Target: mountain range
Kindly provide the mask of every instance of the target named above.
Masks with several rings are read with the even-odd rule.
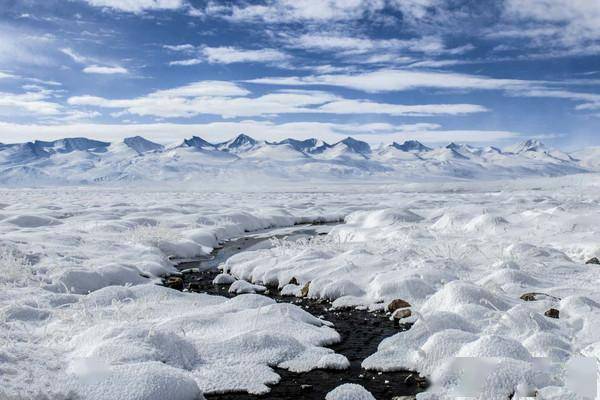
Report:
[[[495,147],[476,147],[466,144],[451,143],[444,147],[432,148],[414,140],[372,148],[368,143],[349,137],[333,144],[317,139],[298,140],[289,138],[278,142],[259,141],[242,133],[231,140],[219,143],[211,143],[197,136],[185,140],[177,145],[165,146],[138,136],[112,143],[84,138],[67,138],[54,141],[38,141],[10,144],[0,144],[0,184],[86,184],[96,182],[190,180],[210,177],[223,178],[253,173],[287,179],[373,178],[410,180],[417,179],[488,179],[527,176],[555,176],[596,171],[600,170],[600,148],[591,148],[570,154],[547,147],[538,140],[528,140],[503,149]]]

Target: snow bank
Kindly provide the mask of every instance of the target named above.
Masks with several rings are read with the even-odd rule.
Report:
[[[327,394],[325,398],[327,400],[375,400],[375,397],[363,387],[357,384],[344,384],[339,386]]]

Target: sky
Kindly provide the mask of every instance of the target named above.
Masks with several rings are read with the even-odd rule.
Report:
[[[242,133],[264,140],[316,137],[333,143],[349,136],[375,144],[414,139],[431,144],[454,142],[502,145],[533,137],[567,150],[600,144],[600,0],[272,0],[248,1],[152,0],[0,0],[0,143],[82,136],[114,142],[136,134],[161,143],[173,143],[195,134],[215,143]]]

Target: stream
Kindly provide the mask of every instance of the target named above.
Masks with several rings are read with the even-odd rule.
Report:
[[[281,296],[276,288],[270,288],[264,295],[280,302],[293,303],[315,316],[322,318],[333,323],[335,330],[342,336],[342,341],[328,347],[347,357],[351,364],[350,368],[343,370],[326,370],[318,369],[303,373],[293,373],[280,368],[274,367],[275,372],[281,376],[280,383],[272,385],[269,393],[260,396],[243,393],[205,394],[206,399],[223,400],[259,399],[280,400],[296,398],[322,400],[329,391],[344,383],[354,383],[362,385],[379,400],[412,399],[415,394],[426,390],[427,382],[416,373],[408,371],[382,372],[363,370],[360,363],[376,351],[380,341],[410,327],[390,320],[384,312],[372,312],[352,308],[331,310],[331,302],[326,300]],[[210,257],[198,260],[181,262],[177,266],[183,273],[184,288],[190,291],[230,297],[237,295],[228,292],[229,285],[212,285],[213,278],[221,272],[216,267],[238,252],[271,247],[271,238],[291,240],[306,239],[327,233],[332,225],[301,225],[296,227],[268,231],[225,242],[222,247],[214,250]]]

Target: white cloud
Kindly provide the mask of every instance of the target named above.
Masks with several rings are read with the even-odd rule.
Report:
[[[463,115],[488,111],[484,106],[470,104],[442,104],[406,105],[379,103],[366,100],[350,100],[327,92],[311,90],[281,90],[255,97],[249,97],[250,92],[235,84],[223,81],[200,81],[181,87],[153,92],[145,96],[129,99],[109,99],[93,96],[79,96],[68,98],[68,104],[75,106],[87,106],[118,109],[129,114],[167,118],[190,117],[206,114],[219,115],[225,118],[309,113],[322,114],[379,114],[403,116]]]
[[[193,51],[196,47],[190,44],[181,44],[179,45],[163,45],[163,49],[164,48],[168,50],[179,52],[186,52]]]
[[[70,48],[64,48],[59,50],[61,51],[61,52],[69,57],[74,61],[81,64],[87,63],[89,59],[87,57],[80,55]]]
[[[320,112],[339,114],[383,114],[399,116],[422,116],[445,115],[464,115],[489,111],[488,109],[480,105],[470,104],[441,104],[409,105],[385,104],[362,100],[338,100],[322,105],[319,109]]]
[[[246,81],[253,83],[267,84],[283,86],[331,86],[348,88],[368,92],[396,92],[424,88],[456,90],[497,90],[504,91],[508,96],[521,97],[556,98],[582,102],[576,108],[580,110],[595,109],[600,103],[600,94],[558,89],[556,86],[588,84],[598,84],[587,79],[584,83],[576,81],[540,81],[494,78],[483,76],[444,72],[417,71],[392,69],[382,69],[377,71],[353,74],[335,74],[283,77],[260,78]],[[365,110],[370,105],[364,104]],[[383,106],[380,110],[387,110]]]
[[[505,22],[509,29],[495,29],[488,34],[489,37],[525,37],[533,47],[545,50],[538,56],[566,56],[592,54],[597,55],[600,48],[598,41],[600,40],[600,2],[596,0],[505,0]]]
[[[51,53],[53,49],[52,45],[55,39],[52,35],[42,33],[35,31],[27,30],[2,23],[0,23],[0,66],[12,68],[16,65],[22,64],[26,65],[47,66],[54,64]]]
[[[374,124],[343,124],[316,122],[306,122],[275,124],[271,122],[250,120],[237,122],[218,122],[202,124],[171,124],[167,123],[145,124],[73,124],[51,125],[31,125],[4,123],[0,122],[0,135],[7,141],[21,141],[37,139],[55,139],[65,137],[84,136],[108,141],[119,140],[128,136],[140,135],[159,142],[169,143],[198,134],[207,140],[215,142],[224,140],[243,132],[261,140],[279,140],[289,137],[301,139],[317,137],[330,142],[336,142],[349,135],[374,144],[412,139],[433,143],[446,143],[451,141],[470,142],[482,142],[486,143],[509,139],[514,139],[520,136],[518,132],[504,131],[464,130],[435,130],[435,127],[425,127],[418,129],[410,125],[395,125],[382,123]]]
[[[15,75],[0,71],[0,79],[4,79],[13,78],[17,77]]]
[[[340,21],[356,19],[366,16],[381,10],[385,7],[385,0],[269,0],[265,4],[257,5],[247,5],[249,4],[227,6],[221,5],[210,5],[205,9],[205,13],[215,16],[219,16],[234,21],[279,23],[283,22],[312,21],[324,22],[331,21]]]
[[[517,88],[529,84],[525,81],[512,79],[499,79],[482,76],[454,73],[387,69],[382,69],[378,71],[354,74],[343,74],[315,75],[299,77],[284,77],[262,78],[251,80],[247,82],[289,86],[322,85],[344,87],[369,92],[387,92],[402,91],[421,88],[457,89],[483,90]]]
[[[0,92],[0,114],[5,114],[10,116],[19,115],[48,116],[61,114],[62,110],[62,106],[59,104],[54,102],[48,101],[49,93],[43,90],[33,91],[20,94]]]
[[[110,8],[119,11],[135,13],[140,13],[149,10],[173,10],[181,8],[185,5],[183,0],[84,0],[92,6]]]
[[[178,66],[185,66],[196,65],[205,62],[214,64],[251,63],[266,63],[286,61],[290,57],[286,54],[276,49],[265,48],[257,50],[243,49],[226,46],[221,47],[202,47],[199,51],[200,56],[186,59],[173,61],[168,64]],[[187,52],[191,50],[185,45],[184,45]]]
[[[105,66],[91,65],[84,68],[82,72],[89,74],[126,74],[129,72],[126,68],[119,66]]]

